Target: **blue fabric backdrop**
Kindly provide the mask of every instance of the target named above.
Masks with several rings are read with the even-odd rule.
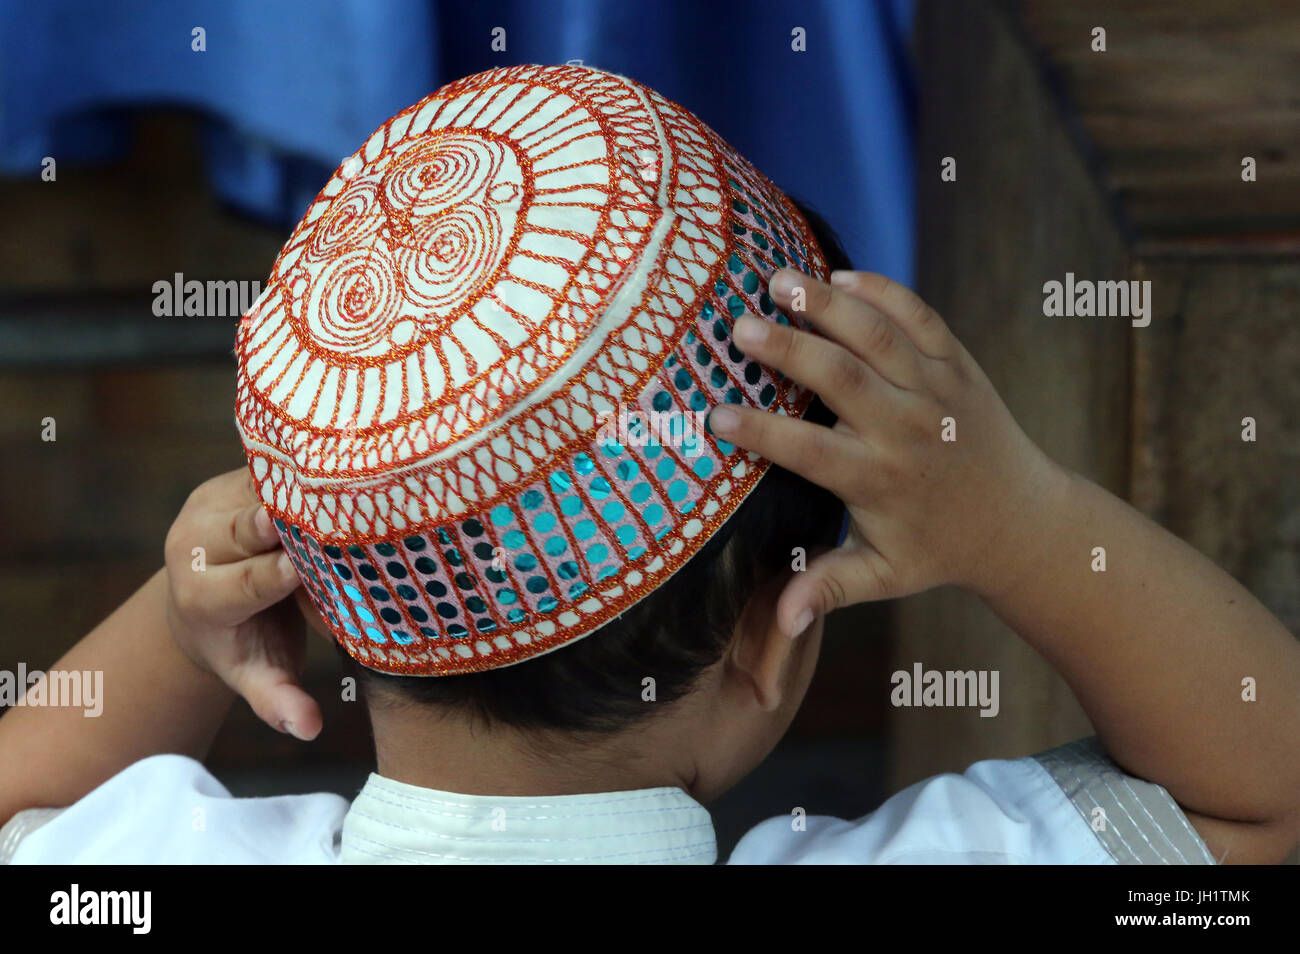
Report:
[[[913,249],[912,90],[907,48],[913,0],[757,0],[707,3],[702,0],[508,0],[457,3],[426,0],[238,0],[175,2],[164,0],[4,0],[0,10],[0,172],[35,175],[44,156],[76,161],[112,158],[129,144],[131,108],[169,104],[203,111],[209,175],[219,195],[244,211],[285,227],[294,224],[335,166],[389,116],[454,78],[505,64],[575,60],[634,77],[691,109],[788,192],[814,205],[839,232],[856,265],[911,282]],[[206,52],[191,51],[192,28],[206,30]],[[806,52],[792,51],[792,30],[806,30]],[[494,28],[505,29],[505,52],[491,49]]]

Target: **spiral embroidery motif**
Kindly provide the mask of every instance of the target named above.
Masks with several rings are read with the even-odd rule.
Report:
[[[306,303],[306,312],[311,333],[323,345],[338,352],[356,354],[372,353],[385,342],[397,310],[400,294],[398,271],[386,249],[378,244],[369,248],[353,247],[339,252],[311,282]]]
[[[405,151],[383,173],[350,183],[312,233],[298,273],[306,278],[303,314],[308,331],[320,346],[339,355],[377,356],[412,342],[418,326],[426,339],[443,334],[445,321],[500,263],[522,199],[521,170],[510,149],[500,143],[464,134],[448,134]]]
[[[410,232],[411,244],[397,247],[395,257],[406,283],[407,298],[414,304],[428,309],[439,317],[448,315],[463,302],[469,290],[479,282],[483,273],[493,268],[500,259],[503,246],[500,217],[493,209],[476,206],[467,206],[443,213],[436,218],[422,223]]]
[[[383,217],[379,205],[377,185],[373,180],[362,180],[351,184],[340,194],[312,233],[307,252],[309,259],[327,263],[341,249],[348,246],[367,246],[373,242],[383,223]]]

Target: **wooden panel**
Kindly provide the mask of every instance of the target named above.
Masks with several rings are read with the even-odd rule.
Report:
[[[1132,499],[1144,512],[1193,545],[1239,579],[1294,632],[1300,632],[1300,425],[1295,412],[1300,406],[1300,321],[1300,262],[1180,262],[1143,263],[1143,277],[1152,280],[1155,312],[1151,326],[1135,336],[1135,458]],[[1257,441],[1242,441],[1242,418],[1256,420]]]
[[[0,295],[0,369],[61,368],[168,361],[177,363],[197,359],[217,359],[231,355],[236,335],[237,316],[209,316],[157,317],[152,313],[153,293],[143,287],[133,292],[87,296],[38,295],[17,297]],[[250,284],[247,295],[254,294]]]
[[[214,365],[56,373],[17,373],[0,375],[0,395],[7,403],[4,454],[6,465],[0,472],[0,516],[6,529],[9,559],[26,566],[38,559],[64,559],[91,554],[118,559],[148,554],[161,558],[161,544],[167,528],[191,489],[205,478],[243,465],[243,455],[233,423],[234,361]],[[42,418],[55,418],[57,441],[40,440]]]
[[[1084,4],[1045,0],[1010,0],[1006,5],[1021,21],[1074,110],[1137,237],[1166,241],[1209,234],[1233,235],[1246,242],[1259,233],[1300,231],[1300,43],[1300,6],[1285,0],[1144,0],[1097,0]],[[1256,158],[1258,181],[1244,184],[1240,177],[1243,156]],[[1093,28],[1106,28],[1106,52],[1091,49]]]
[[[84,167],[60,162],[54,183],[32,178],[0,178],[0,206],[6,213],[0,220],[0,291],[6,293],[123,291],[140,296],[142,314],[149,314],[152,283],[180,272],[194,279],[265,279],[287,234],[286,230],[259,225],[226,213],[206,187],[195,123],[187,114],[149,114],[139,124],[139,141],[126,161],[117,165]]]

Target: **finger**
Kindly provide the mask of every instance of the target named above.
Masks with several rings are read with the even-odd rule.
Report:
[[[831,281],[848,295],[880,310],[902,329],[920,353],[932,359],[945,360],[956,354],[957,340],[940,315],[921,298],[905,286],[883,275],[875,273],[848,271],[832,272]]]
[[[252,505],[225,511],[216,510],[203,514],[196,523],[195,535],[206,549],[207,560],[214,564],[232,564],[278,548],[282,542],[267,511],[257,502]]]
[[[279,550],[231,563],[208,566],[205,570],[195,572],[193,602],[202,606],[210,619],[225,625],[236,625],[287,597],[301,584],[288,553]]]
[[[794,638],[802,633],[816,617],[825,615],[834,610],[868,601],[892,598],[901,595],[899,583],[892,570],[877,551],[868,546],[855,546],[851,548],[838,549],[815,559],[803,572],[795,573],[781,594],[777,606],[777,621],[783,632]]]
[[[203,547],[205,561],[218,564],[235,562],[275,548],[281,542],[270,517],[253,493],[246,471],[224,474],[201,485],[192,493],[181,515],[173,526],[168,543],[173,550],[172,558],[188,560],[195,547]]]
[[[710,432],[758,454],[844,498],[850,492],[855,477],[867,463],[862,445],[844,434],[821,425],[756,409],[723,404],[712,409],[706,423]]]
[[[274,526],[270,515],[260,502],[255,502],[249,506],[241,507],[229,524],[230,538],[237,559],[243,559],[260,553],[264,553],[279,546],[281,540]]]
[[[258,500],[249,469],[245,466],[215,476],[207,480],[197,488],[191,496],[202,500],[205,505],[211,508],[231,510],[249,505]]]
[[[918,354],[912,342],[885,313],[870,304],[790,268],[775,272],[769,284],[769,293],[774,300],[793,314],[803,315],[819,330],[868,364],[887,381],[899,387],[909,389],[917,386],[921,379]],[[796,310],[796,288],[804,289],[804,309]]]
[[[856,431],[869,423],[868,410],[881,404],[886,384],[871,367],[840,345],[826,338],[785,325],[760,320],[743,314],[733,326],[733,336],[736,346],[747,355],[776,370],[816,393],[827,406]]]
[[[258,718],[273,728],[304,741],[310,741],[318,735],[323,725],[322,716],[317,702],[301,688],[295,674],[267,663],[248,665],[239,671],[231,682],[231,687],[248,702]]]

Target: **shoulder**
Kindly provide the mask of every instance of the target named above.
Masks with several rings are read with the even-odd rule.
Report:
[[[892,864],[1104,864],[1172,861],[1204,863],[1211,859],[1179,809],[1162,788],[1122,774],[1091,739],[1025,759],[979,761],[960,774],[945,774],[922,781],[893,796],[874,812],[855,821],[814,815],[803,820],[798,814],[768,820],[747,833],[733,853],[729,863]]]
[[[20,813],[0,831],[0,851],[7,846],[13,864],[96,863],[145,864],[158,863],[334,863],[338,856],[338,839],[349,802],[337,795],[327,793],[266,798],[236,798],[199,762],[180,755],[158,755],[136,762],[70,806],[56,811],[42,809]]]

